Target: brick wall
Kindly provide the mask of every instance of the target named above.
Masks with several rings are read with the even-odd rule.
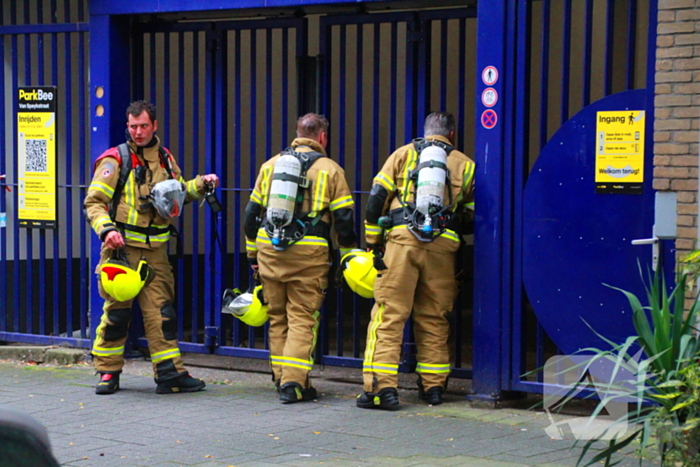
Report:
[[[697,214],[698,210],[698,152],[700,105],[700,0],[658,0],[658,26],[655,91],[654,166],[654,189],[661,191],[674,191],[678,193],[678,205],[677,214],[678,236],[676,243],[678,260],[695,248],[698,236]]]

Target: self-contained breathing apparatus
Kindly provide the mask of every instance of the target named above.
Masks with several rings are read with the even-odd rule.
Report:
[[[310,188],[311,182],[305,175],[314,162],[325,155],[314,151],[306,152],[298,152],[291,148],[287,148],[281,154],[274,166],[271,183],[266,214],[263,223],[263,227],[269,238],[274,249],[278,251],[283,251],[310,233],[320,223],[325,211],[300,213],[304,195],[304,190]]]
[[[447,157],[454,148],[446,143],[419,138],[412,141],[419,157],[417,166],[410,171],[403,194],[399,192],[398,199],[402,206],[379,218],[378,223],[384,230],[399,225],[407,225],[409,231],[419,240],[423,242],[431,242],[442,234],[449,226],[453,201],[450,186],[450,174],[447,164]],[[446,204],[444,198],[445,186],[450,200]],[[411,192],[411,185],[415,186],[415,192]],[[414,201],[410,201],[412,194]]]

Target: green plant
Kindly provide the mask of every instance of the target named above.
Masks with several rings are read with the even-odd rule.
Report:
[[[605,440],[607,445],[586,462],[585,467],[600,462],[607,466],[618,464],[612,459],[620,450],[638,440],[643,448],[650,444],[655,429],[660,435],[659,452],[663,465],[700,466],[700,460],[697,451],[700,420],[700,399],[698,391],[700,344],[695,324],[700,312],[700,303],[696,297],[686,314],[687,272],[677,274],[675,287],[670,292],[662,273],[648,274],[645,286],[648,304],[644,307],[637,296],[620,288],[610,287],[625,294],[633,310],[633,319],[636,335],[629,337],[622,345],[612,342],[598,335],[610,345],[609,351],[596,348],[584,348],[580,353],[586,354],[586,360],[578,365],[582,375],[589,374],[593,368],[609,367],[610,371],[606,376],[608,383],[595,385],[600,399],[590,418],[589,424],[604,411],[611,402],[631,403],[632,407],[605,429],[588,436],[578,462],[579,466],[597,443]],[[573,398],[578,388],[587,384],[584,377],[572,386],[564,400],[564,404]],[[645,357],[634,351],[637,347],[641,348]],[[619,431],[620,427],[633,427],[630,434],[627,429]]]
[[[663,446],[661,450],[665,453],[665,463],[670,466],[700,466],[700,364],[697,359],[693,359],[683,368],[679,371],[675,380],[663,383],[676,390],[672,397],[676,404],[669,409],[665,404],[655,412],[651,424],[655,431],[659,444]]]

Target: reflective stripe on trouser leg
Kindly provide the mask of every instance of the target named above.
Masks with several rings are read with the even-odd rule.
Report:
[[[405,323],[410,315],[413,304],[413,294],[405,292],[414,289],[418,279],[419,271],[414,261],[415,252],[420,250],[389,241],[387,244],[384,259],[388,269],[379,273],[375,282],[375,296],[376,302],[373,308],[368,330],[363,369],[364,390],[368,392],[376,392],[386,387],[398,387],[398,367]]]
[[[426,265],[435,264],[440,264],[441,268],[424,267],[417,285],[413,310],[413,330],[416,341],[418,363],[416,371],[420,376],[422,384],[426,390],[436,386],[445,389],[450,370],[449,322],[447,315],[453,308],[457,293],[457,284],[453,274],[455,258],[453,254],[442,254],[426,251]]]
[[[287,307],[288,323],[289,327],[283,353],[285,360],[292,362],[283,364],[281,383],[298,382],[304,389],[310,386],[308,377],[313,365],[313,354],[317,338],[320,314],[318,310],[322,305],[325,294],[328,269],[327,263],[313,268],[307,271],[309,278],[301,278],[287,283],[287,292],[288,302]],[[306,362],[303,366],[293,362]]]
[[[131,315],[131,302],[117,302],[104,291],[98,277],[98,289],[100,296],[104,299],[103,312],[100,323],[97,328],[92,350],[94,368],[98,372],[117,372],[122,369],[124,362],[124,352]]]
[[[146,336],[151,356],[155,380],[159,382],[172,379],[186,372],[181,358],[176,335],[172,330],[176,327],[177,317],[174,309],[171,305],[174,298],[174,279],[172,273],[172,267],[168,261],[166,247],[162,246],[155,250],[144,250],[139,252],[156,271],[155,279],[140,292],[138,299],[142,312]]]
[[[308,375],[313,365],[313,354],[316,342],[320,314],[318,311],[323,303],[329,267],[327,246],[295,245],[287,250],[280,252],[274,251],[271,247],[259,244],[258,260],[260,276],[265,296],[268,302],[268,314],[270,318],[269,334],[270,360],[273,376],[281,384],[296,382],[304,388],[309,387]]]
[[[282,367],[274,362],[274,356],[282,357],[288,329],[287,321],[286,308],[287,301],[286,296],[286,284],[282,282],[276,281],[268,278],[263,281],[263,290],[265,298],[268,302],[268,313],[269,319],[268,338],[268,342],[270,353],[270,367],[272,371],[274,382],[280,382],[282,375]]]

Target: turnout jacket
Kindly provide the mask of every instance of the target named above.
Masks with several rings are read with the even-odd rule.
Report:
[[[347,183],[343,169],[334,161],[328,157],[323,147],[317,141],[307,138],[295,138],[290,147],[297,152],[317,152],[323,155],[311,165],[305,175],[312,184],[308,189],[303,189],[303,200],[297,214],[311,213],[311,217],[322,215],[319,225],[326,228],[312,230],[312,232],[293,244],[288,248],[295,248],[301,245],[315,245],[324,244],[329,247],[329,239],[317,234],[323,230],[330,232],[329,226],[331,222],[337,235],[337,242],[342,252],[347,249],[356,248],[357,242],[354,226],[354,201]],[[246,210],[244,225],[247,255],[251,259],[257,258],[258,247],[257,242],[264,247],[272,247],[270,239],[262,226],[266,213],[272,181],[274,166],[282,154],[281,153],[266,161],[261,167]]]
[[[114,219],[110,218],[109,211],[121,171],[122,161],[117,147],[109,148],[94,162],[94,174],[84,204],[88,219],[93,229],[102,241],[110,231],[119,230],[123,233],[127,246],[155,250],[167,242],[171,233],[171,219],[166,219],[160,216],[147,198],[156,183],[172,178],[178,180],[186,185],[186,202],[200,198],[204,191],[204,183],[200,175],[189,181],[184,181],[179,167],[168,149],[163,147],[164,156],[168,158],[169,169],[159,155],[160,141],[154,134],[155,144],[142,148],[129,141],[131,161],[131,169],[121,194]]]
[[[368,246],[381,245],[386,240],[420,247],[428,250],[447,253],[457,251],[460,244],[459,219],[463,216],[472,216],[474,205],[474,180],[475,164],[469,157],[454,148],[448,155],[447,161],[450,177],[450,185],[446,186],[443,198],[446,205],[452,200],[451,223],[445,231],[431,242],[421,242],[409,231],[406,223],[396,222],[385,231],[379,224],[379,217],[392,213],[394,218],[400,217],[399,213],[403,210],[403,202],[415,202],[415,184],[412,183],[407,187],[410,172],[418,166],[419,155],[412,142],[399,148],[390,155],[379,173],[375,176],[366,209],[365,230],[365,239]],[[425,139],[452,145],[447,137],[437,135],[429,135]]]

